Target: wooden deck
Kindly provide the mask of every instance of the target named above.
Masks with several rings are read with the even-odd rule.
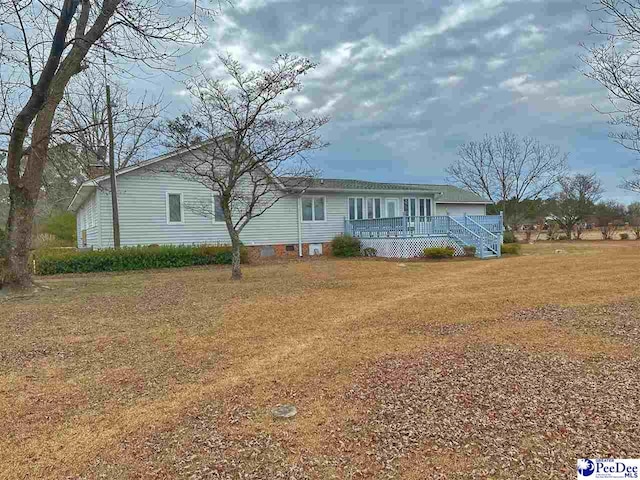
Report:
[[[378,256],[389,256],[403,258],[418,256],[424,248],[452,246],[459,255],[463,254],[465,245],[476,247],[476,256],[483,258],[499,257],[503,231],[503,216],[490,216],[466,215],[464,216],[416,216],[355,220],[345,220],[345,234],[361,239],[364,245],[373,247],[380,252]]]

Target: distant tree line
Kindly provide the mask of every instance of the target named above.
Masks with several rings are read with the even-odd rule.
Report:
[[[516,210],[520,212],[517,223],[507,223],[506,227],[513,231],[522,230],[528,239],[537,232],[546,231],[549,237],[554,239],[562,234],[568,239],[581,239],[585,229],[600,229],[603,239],[610,239],[618,228],[626,226],[631,227],[637,239],[640,239],[640,201],[628,205],[612,200],[601,200],[602,186],[594,174],[576,174],[559,179],[559,191],[550,197],[518,202],[512,198],[504,204],[501,202],[488,206],[488,214],[498,214],[502,211]]]
[[[585,228],[601,228],[604,238],[611,238],[616,227],[626,224],[640,227],[640,201],[627,206],[618,202],[602,200],[603,186],[596,173],[585,174],[581,173],[571,174],[568,169],[567,155],[554,146],[545,144],[530,137],[520,137],[508,131],[492,136],[486,136],[482,141],[472,141],[462,144],[458,150],[458,159],[447,169],[451,181],[494,202],[487,210],[492,214],[503,213],[506,227],[511,230],[539,231],[543,228],[550,231],[551,236],[561,231],[570,239],[580,239]]]

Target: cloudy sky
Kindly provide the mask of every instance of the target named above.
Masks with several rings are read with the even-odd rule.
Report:
[[[580,42],[592,43],[599,40],[589,34],[590,17],[585,0],[235,0],[235,8],[227,8],[212,28],[209,49],[198,53],[201,62],[214,61],[218,52],[229,52],[248,67],[264,66],[278,53],[289,52],[309,57],[320,63],[316,71],[305,80],[305,90],[295,101],[302,112],[330,114],[332,120],[322,133],[331,146],[313,158],[325,176],[386,181],[445,182],[445,168],[455,159],[458,144],[506,129],[557,145],[570,154],[570,165],[574,171],[597,171],[605,183],[608,197],[628,201],[639,198],[616,187],[638,161],[636,156],[607,139],[609,125],[592,107],[607,104],[604,89],[580,75]]]

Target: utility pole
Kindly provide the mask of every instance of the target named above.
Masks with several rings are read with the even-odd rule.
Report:
[[[108,124],[109,156],[109,163],[110,179],[112,206],[113,230],[113,234],[114,248],[119,249],[120,247],[120,229],[117,190],[116,174],[114,152],[114,139],[113,124],[110,87],[106,73],[106,54],[103,53],[103,61],[105,69],[106,97],[107,118]]]

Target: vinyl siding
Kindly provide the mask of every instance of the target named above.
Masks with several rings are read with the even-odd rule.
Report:
[[[82,229],[86,230],[87,243],[86,247],[100,248],[99,240],[100,220],[100,210],[97,201],[96,195],[92,193],[85,201],[77,212],[76,216],[77,234],[77,244],[78,248],[86,248],[82,243]]]
[[[189,206],[204,202],[211,202],[211,191],[196,182],[189,181],[167,173],[153,173],[136,171],[118,178],[118,198],[121,234],[121,245],[126,246],[157,244],[229,244],[230,239],[224,222],[214,222],[212,218],[193,211]],[[242,232],[241,239],[247,245],[261,245],[297,243],[297,198],[287,197],[280,200],[264,214],[252,219]],[[99,194],[103,196],[101,200],[102,236],[102,247],[113,246],[112,233],[111,193],[107,181],[103,184]],[[183,224],[169,224],[167,220],[166,197],[168,192],[175,193],[182,193],[184,208]]]
[[[212,218],[196,212],[189,205],[211,201],[212,192],[199,183],[184,179],[170,173],[151,172],[140,169],[118,177],[118,197],[122,246],[158,244],[229,244],[230,240],[224,222],[214,222]],[[251,220],[241,233],[241,239],[245,245],[298,244],[298,196],[288,196],[279,200],[263,214]],[[326,205],[325,221],[301,222],[302,243],[316,243],[327,242],[344,231],[344,221],[348,214],[348,197],[382,198],[383,217],[385,213],[386,198],[397,198],[401,212],[402,199],[408,197],[422,198],[427,197],[424,193],[407,192],[402,194],[365,194],[330,193],[308,196],[324,196]],[[111,199],[109,181],[102,181],[96,192],[96,203],[99,213],[97,220],[98,227],[91,231],[91,244],[97,247],[107,248],[113,246]],[[183,194],[183,222],[179,224],[168,224],[166,201],[169,192]],[[484,205],[453,205],[437,204],[438,214],[445,214],[445,206],[454,215],[461,208],[471,214],[484,214]],[[84,204],[78,212],[78,218],[86,206]]]
[[[461,216],[465,214],[472,215],[486,215],[486,206],[483,204],[457,204],[437,203],[436,209],[437,211],[437,215],[444,215]]]

